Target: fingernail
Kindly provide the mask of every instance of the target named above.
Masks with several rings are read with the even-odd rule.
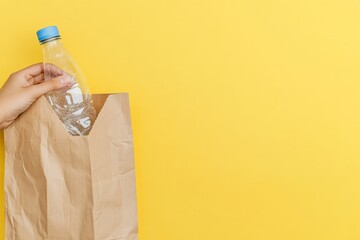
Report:
[[[69,82],[70,84],[70,82],[69,78],[65,78],[64,77],[60,78],[60,83],[63,85],[67,85]]]

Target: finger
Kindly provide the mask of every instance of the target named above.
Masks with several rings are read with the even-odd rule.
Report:
[[[66,72],[62,69],[51,63],[45,63],[44,66],[44,71],[46,75],[46,76],[55,77],[62,75],[64,75]]]
[[[44,73],[44,70],[50,76],[59,76],[64,74],[64,72],[62,69],[51,63],[44,63],[46,64],[41,63],[37,63],[16,72],[18,74],[20,74],[24,76],[28,76],[29,75],[35,77],[39,75]]]
[[[39,84],[34,85],[29,87],[29,91],[30,91],[33,98],[35,99],[46,93],[51,91],[58,90],[71,85],[71,80],[72,79],[61,76],[48,80],[47,80]]]
[[[24,76],[28,75],[35,76],[39,75],[39,74],[43,73],[44,69],[43,67],[43,63],[37,63],[18,71],[17,73],[22,74]]]
[[[33,82],[34,80],[33,84],[37,84],[43,81],[44,81],[44,73],[42,73],[38,75],[34,77],[33,78]]]
[[[28,75],[26,77],[27,82],[27,86],[29,86],[40,83],[40,82],[44,81],[44,73],[42,73],[36,76]]]

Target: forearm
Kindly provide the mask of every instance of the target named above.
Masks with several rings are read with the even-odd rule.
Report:
[[[6,126],[5,121],[0,118],[0,130],[4,129]]]
[[[1,99],[0,97],[0,130],[5,128],[9,125],[7,120],[6,117],[6,111],[2,100]]]
[[[0,101],[0,129],[3,129],[5,124],[3,123],[5,122],[4,115],[4,107],[3,109],[2,105]]]

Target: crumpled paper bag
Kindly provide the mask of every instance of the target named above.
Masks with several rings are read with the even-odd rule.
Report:
[[[93,95],[94,106],[99,113],[91,131],[88,136],[71,136],[67,131],[44,97],[39,98],[28,110],[17,118],[14,123],[4,131],[5,139],[5,188],[6,222],[6,240],[35,240],[39,239],[56,240],[138,240],[138,230],[135,179],[132,128],[131,126],[128,93],[104,95]]]

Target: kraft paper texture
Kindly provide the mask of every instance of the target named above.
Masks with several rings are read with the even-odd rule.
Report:
[[[6,152],[5,169],[6,235],[6,240],[36,240],[40,239],[55,240],[138,240],[138,230],[135,179],[133,144],[133,139],[129,106],[128,93],[104,95],[93,95],[95,108],[100,111],[91,131],[88,136],[71,136],[67,131],[44,97],[40,98],[10,126],[4,131]]]

